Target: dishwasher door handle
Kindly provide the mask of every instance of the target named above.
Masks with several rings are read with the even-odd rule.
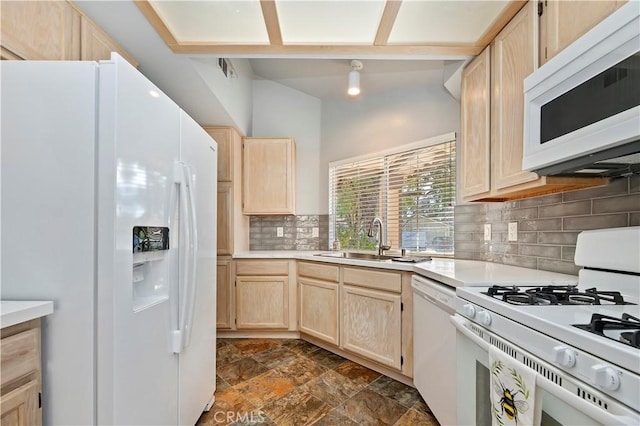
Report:
[[[455,309],[454,308],[431,296],[421,292],[414,292],[414,294],[419,296],[428,302],[432,304],[438,308],[450,314],[454,314],[455,313]]]

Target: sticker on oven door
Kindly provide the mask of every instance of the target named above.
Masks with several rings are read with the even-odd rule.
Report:
[[[492,426],[504,426],[509,425],[524,426],[533,425],[535,393],[535,382],[537,373],[533,370],[519,362],[495,347],[490,347],[489,356],[491,375],[491,398]]]

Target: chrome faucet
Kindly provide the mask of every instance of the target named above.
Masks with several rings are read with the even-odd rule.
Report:
[[[367,235],[372,238],[374,237],[374,233],[373,228],[376,223],[378,223],[379,229],[376,241],[378,242],[378,255],[383,256],[385,250],[389,250],[392,246],[383,244],[384,232],[383,224],[380,218],[374,217],[369,224],[368,233]]]

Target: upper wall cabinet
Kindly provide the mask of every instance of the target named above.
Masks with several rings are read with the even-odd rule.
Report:
[[[81,29],[81,45],[80,60],[108,60],[111,56],[111,52],[116,52],[126,59],[130,63],[137,68],[138,63],[99,27],[86,17],[82,16],[80,21]]]
[[[295,214],[295,141],[291,138],[243,138],[243,212],[247,215],[268,215]]]
[[[465,68],[462,77],[461,108],[461,193],[464,201],[501,201],[521,198],[603,184],[607,181],[601,178],[541,177],[534,173],[522,170],[524,107],[523,80],[538,67],[538,25],[537,2],[529,1],[496,37],[489,47]]]
[[[80,60],[80,15],[69,3],[60,1],[2,1],[1,10],[1,31],[2,57],[10,59],[50,60]]]
[[[109,60],[112,51],[117,52],[135,66],[139,64],[98,26],[74,7],[70,2],[62,1],[2,1],[1,18],[1,35],[2,59],[49,60]]]
[[[217,252],[219,256],[231,255],[236,252],[248,250],[248,236],[249,220],[242,212],[242,188],[241,184],[242,178],[242,137],[234,127],[210,126],[204,128],[207,133],[216,140],[218,147],[218,183]]]
[[[587,1],[547,0],[540,2],[540,63],[543,64],[585,33],[626,2],[613,0]]]

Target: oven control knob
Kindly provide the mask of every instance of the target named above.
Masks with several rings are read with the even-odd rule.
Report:
[[[570,368],[574,366],[576,362],[576,356],[575,352],[571,349],[563,346],[557,346],[553,348],[554,362],[564,367]]]
[[[472,318],[474,318],[476,314],[476,310],[474,306],[471,304],[465,304],[463,307],[463,309],[465,316]]]
[[[486,326],[490,326],[492,319],[490,313],[486,311],[481,311],[477,313],[477,320],[482,324]]]
[[[592,383],[596,385],[607,390],[613,391],[619,388],[620,384],[620,380],[618,375],[616,371],[612,368],[602,364],[598,364],[591,367],[591,377]]]

